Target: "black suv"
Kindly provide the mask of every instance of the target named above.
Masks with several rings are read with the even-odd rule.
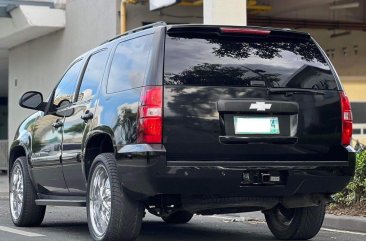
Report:
[[[278,239],[309,239],[317,234],[322,225],[326,205],[330,200],[330,196],[345,187],[354,173],[355,153],[350,144],[352,132],[352,115],[349,101],[345,94],[332,64],[316,42],[308,34],[284,29],[196,25],[169,25],[157,23],[132,30],[111,40],[77,58],[66,71],[48,99],[44,101],[41,93],[33,91],[25,93],[20,100],[20,106],[38,111],[21,123],[11,147],[9,163],[10,177],[10,209],[14,224],[18,226],[35,226],[42,222],[47,205],[74,206],[86,206],[91,237],[96,240],[134,240],[138,236],[145,209],[168,223],[187,223],[194,214],[208,215],[261,210],[265,215],[270,230]]]

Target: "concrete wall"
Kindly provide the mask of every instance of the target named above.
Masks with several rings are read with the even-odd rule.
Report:
[[[340,76],[366,76],[366,41],[365,43],[366,36],[366,32],[362,31],[353,31],[348,35],[332,38],[330,36],[334,31],[322,30],[308,30],[306,31],[310,32],[317,42],[321,45],[324,50],[330,49],[334,49],[334,56],[330,58],[337,71]],[[355,45],[357,45],[357,54],[355,53],[354,48]],[[346,55],[343,54],[343,48],[346,48]],[[337,30],[337,32],[344,32],[341,30]]]
[[[165,9],[152,12],[149,11],[149,6],[147,0],[146,3],[142,5],[143,4],[127,4],[127,30],[142,26],[143,22],[151,22],[164,21],[168,23],[203,23],[203,10],[202,6],[198,7],[185,6],[174,6],[166,8]]]
[[[66,8],[66,25],[65,29],[43,37],[33,40],[9,50],[9,123],[8,138],[13,139],[16,128],[25,117],[32,113],[32,111],[24,109],[18,106],[18,100],[22,93],[29,90],[37,90],[42,92],[45,98],[47,98],[65,70],[72,60],[84,52],[98,45],[104,41],[116,35],[118,13],[116,0],[101,1],[99,0],[74,0],[68,2]]]
[[[7,97],[8,95],[8,55],[8,51],[3,49],[0,49],[0,97]]]
[[[233,0],[229,1],[215,0],[204,0],[203,4],[204,24],[221,25],[234,25],[243,26],[247,25],[247,0]]]
[[[286,18],[299,19],[311,19],[326,20],[347,21],[351,21],[360,22],[364,21],[365,1],[347,1],[350,2],[359,2],[360,4],[359,8],[354,8],[338,10],[334,11],[330,10],[329,6],[336,2],[335,0],[308,0],[304,1],[284,0],[279,1],[277,0],[267,0],[265,1],[259,1],[262,3],[268,4],[272,6],[272,11],[268,12],[261,13],[258,15],[264,15],[274,17]],[[341,0],[340,2],[335,4],[341,4]]]
[[[308,30],[325,50],[330,49],[335,49],[333,57],[330,53],[330,58],[340,77],[344,88],[351,102],[366,102],[366,49],[366,45],[365,41],[366,37],[366,32],[360,31],[352,31],[350,35],[333,38],[329,38],[333,31],[321,30]],[[357,140],[364,144],[366,143],[366,132],[361,133],[363,134],[353,135],[354,140]],[[354,123],[353,129],[366,129],[366,123]],[[354,46],[357,45],[357,55],[355,52]],[[345,55],[342,48],[346,48],[346,55]]]

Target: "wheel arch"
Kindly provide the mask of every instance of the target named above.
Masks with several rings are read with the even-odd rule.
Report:
[[[10,174],[10,172],[12,167],[16,159],[22,156],[28,157],[28,153],[27,148],[20,143],[19,142],[15,142],[11,147],[9,152],[8,165],[8,170]]]
[[[83,150],[83,171],[86,182],[88,179],[90,168],[96,156],[102,153],[115,153],[114,142],[114,140],[111,134],[106,132],[100,131],[95,131],[89,135],[85,142]]]

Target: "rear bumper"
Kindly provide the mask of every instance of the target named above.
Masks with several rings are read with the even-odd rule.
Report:
[[[161,146],[150,146],[132,145],[139,147],[134,148],[129,145],[128,149],[124,148],[118,151],[117,159],[117,163],[122,184],[135,198],[141,199],[158,195],[159,194],[178,194],[183,196],[206,195],[215,195],[225,197],[287,197],[299,194],[311,194],[315,193],[328,194],[332,194],[341,191],[349,182],[354,172],[355,158],[355,154],[352,148],[346,148],[348,155],[348,160],[344,161],[278,162],[166,162],[165,149]],[[278,170],[286,176],[285,181],[281,184],[243,185],[243,172],[253,170],[263,170],[267,171]]]

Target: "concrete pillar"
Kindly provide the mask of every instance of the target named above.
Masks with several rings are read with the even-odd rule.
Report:
[[[234,25],[243,26],[247,25],[247,10],[246,8],[247,4],[247,0],[204,0],[203,12],[204,18],[204,24],[217,25]]]

